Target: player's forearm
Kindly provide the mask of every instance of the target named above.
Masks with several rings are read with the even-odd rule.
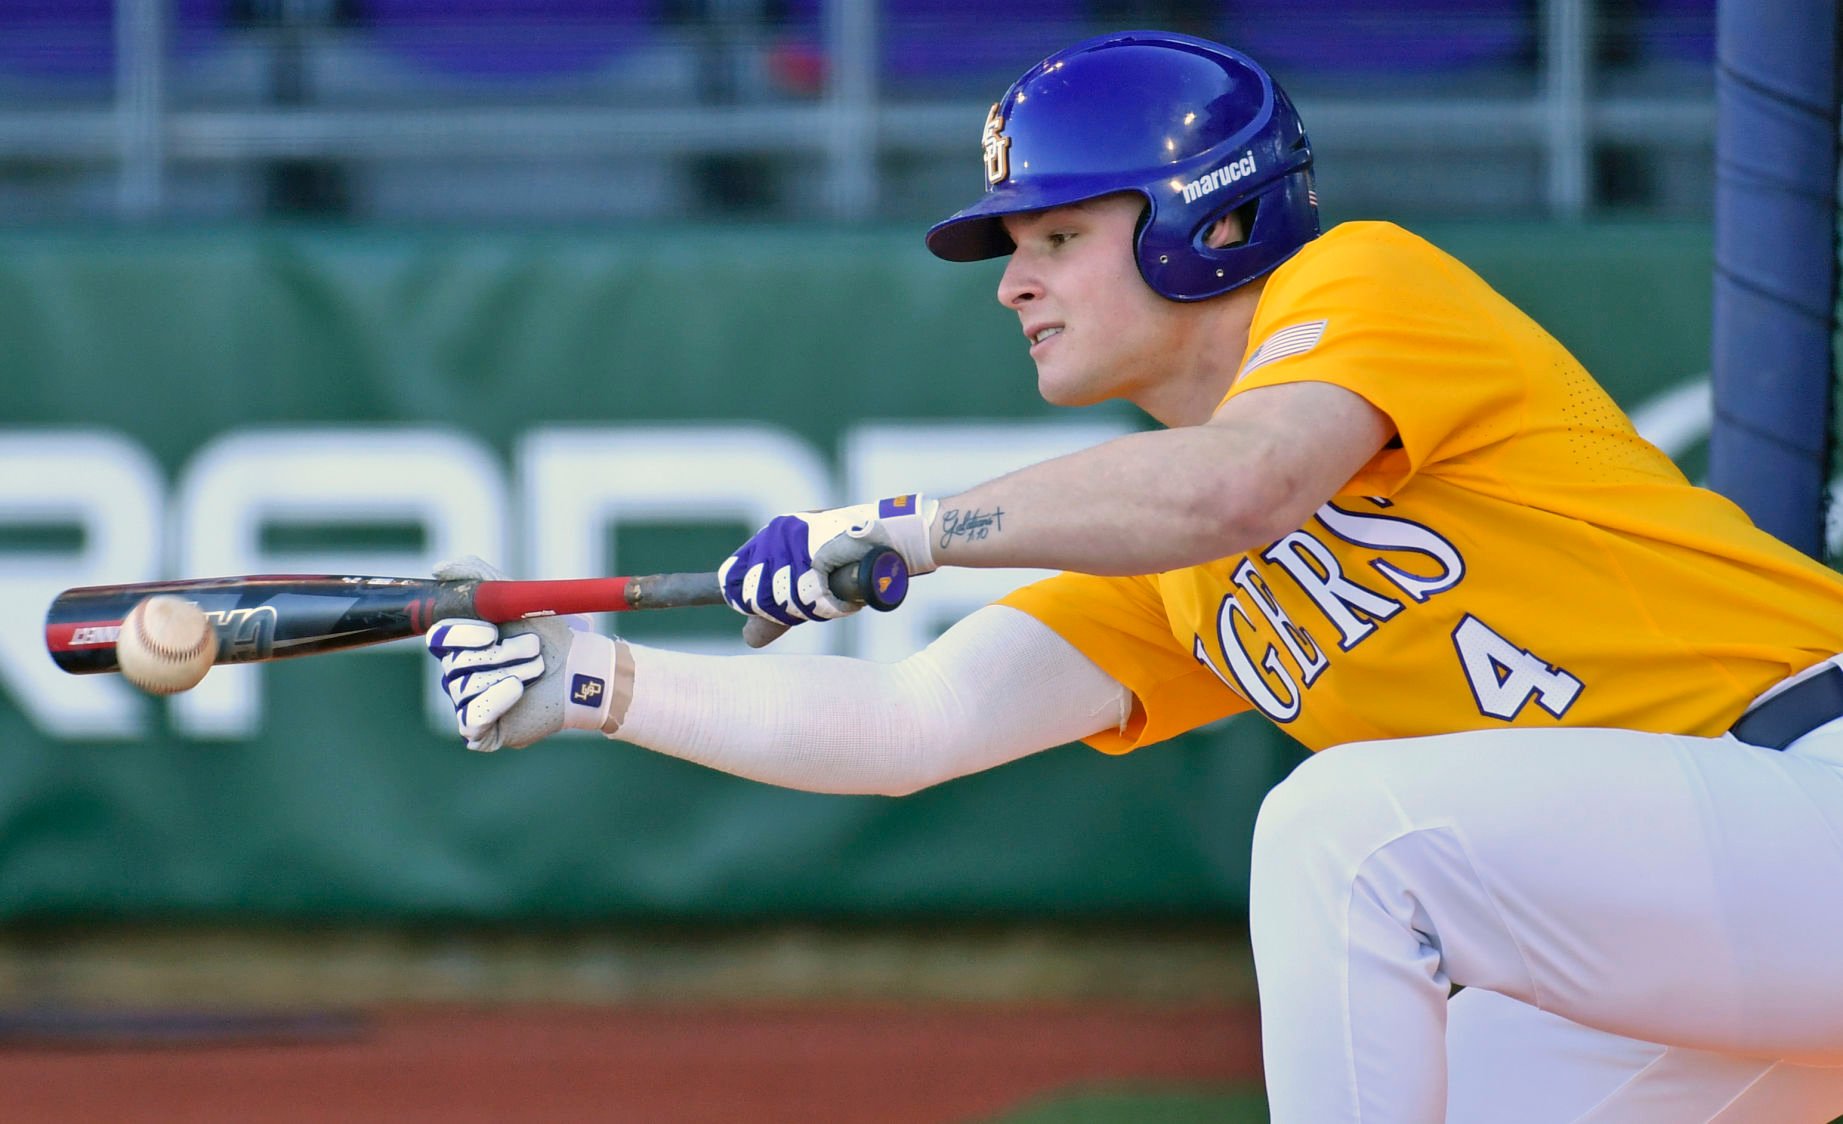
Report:
[[[1317,504],[1301,507],[1274,474],[1248,470],[1262,455],[1257,434],[1238,434],[1234,440],[1206,426],[1132,434],[1074,454],[1035,465],[942,500],[931,531],[931,542],[937,564],[976,567],[1040,567],[1100,574],[1144,574],[1200,563],[1267,542],[1300,524]]]
[[[817,792],[900,795],[1123,724],[1130,702],[1123,688],[1044,626],[1015,610],[991,606],[968,617],[919,655],[892,665],[828,656],[727,657],[695,655],[630,645],[633,693],[613,736],[660,752],[762,782]]]

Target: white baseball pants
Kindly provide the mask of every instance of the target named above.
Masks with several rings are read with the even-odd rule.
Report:
[[[1629,1122],[1633,1124],[1822,1124],[1843,1113],[1843,721],[1834,721],[1778,752],[1736,742],[1610,730],[1507,730],[1335,747],[1304,763],[1266,799],[1255,830],[1250,915],[1261,1000],[1267,1089],[1274,1124]]]

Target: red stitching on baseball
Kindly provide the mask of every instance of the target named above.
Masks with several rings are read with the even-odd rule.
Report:
[[[206,648],[207,644],[215,646],[217,637],[208,620],[206,630],[197,643],[187,649],[172,648],[156,642],[147,630],[145,602],[133,613],[136,636],[142,646],[154,654],[176,662],[188,660]]]

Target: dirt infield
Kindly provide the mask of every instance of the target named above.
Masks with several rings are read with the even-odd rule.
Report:
[[[1117,1006],[1036,1005],[1004,1007],[848,1005],[730,1008],[513,1006],[392,1007],[369,1013],[332,1040],[167,1046],[12,1047],[0,1049],[0,1083],[8,1122],[157,1121],[367,1122],[590,1121],[683,1124],[746,1120],[750,1124],[943,1124],[983,1119],[1067,1086],[1162,1082],[1196,1085],[1258,1081],[1258,1022],[1248,1005],[1169,1009]]]

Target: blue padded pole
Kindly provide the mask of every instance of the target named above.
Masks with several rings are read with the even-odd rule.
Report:
[[[1721,0],[1718,11],[1717,158],[1712,356],[1715,414],[1710,451],[1710,484],[1741,505],[1758,525],[1808,554],[1823,557],[1825,494],[1829,473],[1833,386],[1832,353],[1837,291],[1838,19],[1836,0]]]

